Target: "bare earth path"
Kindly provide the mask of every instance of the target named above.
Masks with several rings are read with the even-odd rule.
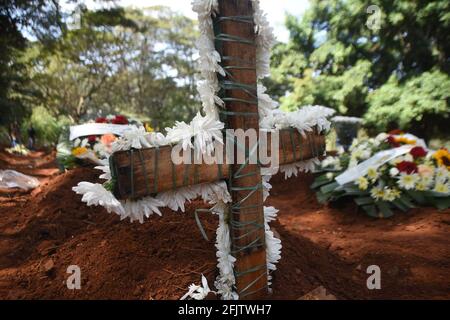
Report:
[[[34,153],[26,157],[12,156],[0,151],[0,169],[11,168],[37,177],[43,182],[39,188],[30,193],[0,190],[0,299],[178,299],[192,282],[199,283],[202,272],[208,278],[211,286],[216,275],[216,263],[214,241],[206,242],[201,236],[193,216],[195,208],[204,207],[203,202],[194,202],[188,205],[185,213],[163,210],[163,217],[155,216],[142,225],[124,221],[100,208],[87,208],[70,189],[81,180],[94,181],[98,172],[92,169],[80,168],[58,175],[53,155]],[[418,209],[406,215],[400,213],[390,220],[373,220],[358,212],[351,203],[339,208],[318,205],[309,187],[311,176],[303,176],[284,182],[279,176],[273,179],[274,188],[267,204],[280,209],[279,222],[272,224],[283,241],[282,259],[274,276],[274,299],[296,299],[322,285],[339,299],[410,299],[450,298],[450,211],[440,212],[430,209]],[[371,291],[366,288],[366,267],[372,264],[379,265],[382,272],[382,290]],[[82,289],[78,291],[68,290],[65,283],[68,275],[65,271],[69,265],[79,265],[82,273]],[[214,238],[218,219],[210,214],[202,214],[201,219],[210,240]]]

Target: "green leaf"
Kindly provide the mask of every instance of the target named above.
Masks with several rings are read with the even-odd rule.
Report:
[[[404,204],[398,199],[395,200],[391,203],[396,206],[396,207],[404,212],[407,212],[409,209],[409,207],[408,207]]]
[[[322,175],[315,179],[315,180],[311,186],[310,188],[313,189],[315,189],[322,186],[331,181],[331,180],[326,177],[326,175]]]
[[[414,191],[408,190],[410,191],[406,191],[406,192],[413,200],[419,204],[423,205],[427,203],[427,200],[425,196],[424,192],[418,191]]]
[[[416,208],[416,207],[413,203],[411,199],[412,198],[410,198],[404,194],[402,194],[398,200],[402,202],[401,203],[408,207],[408,208],[413,209],[411,208]]]
[[[354,198],[355,203],[360,206],[371,204],[375,203],[374,202],[373,198],[369,197],[356,197],[358,198]]]
[[[393,211],[391,210],[390,205],[388,202],[382,201],[380,201],[376,203],[377,206],[380,211],[381,215],[380,218],[388,218],[394,215]]]
[[[324,193],[329,193],[335,191],[339,186],[340,185],[336,182],[332,182],[332,183],[326,185],[320,188],[320,191]]]
[[[379,216],[377,208],[373,205],[365,205],[367,206],[362,206],[362,207],[368,215],[375,218],[379,218]]]

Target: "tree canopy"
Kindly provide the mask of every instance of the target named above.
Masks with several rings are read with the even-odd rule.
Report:
[[[35,108],[41,106],[54,118],[65,117],[74,122],[111,113],[122,113],[152,122],[154,128],[163,128],[177,120],[191,118],[199,108],[195,91],[195,45],[196,33],[194,21],[176,13],[165,7],[151,7],[141,10],[116,7],[92,11],[75,1],[76,9],[64,15],[60,14],[53,22],[60,27],[58,32],[47,31],[51,34],[51,41],[30,32],[29,36],[24,38],[24,27],[16,20],[11,25],[17,33],[11,31],[11,37],[17,36],[17,42],[11,41],[6,50],[1,48],[4,65],[21,65],[15,70],[7,68],[1,72],[9,72],[11,76],[1,78],[8,82],[1,94],[1,109],[6,110],[2,120],[7,123],[22,117],[24,112],[30,113]],[[56,0],[51,14],[61,11]],[[22,75],[19,85],[15,85],[17,75]],[[16,12],[19,8],[13,7],[10,12]],[[29,23],[32,17],[22,18]]]
[[[341,114],[353,116],[363,116],[368,127],[380,130],[395,128],[406,129],[426,136],[449,134],[448,125],[442,125],[450,121],[449,95],[450,89],[450,2],[445,0],[426,1],[422,0],[311,0],[311,6],[302,18],[287,15],[286,25],[290,33],[289,43],[278,45],[273,56],[273,77],[268,82],[270,89],[281,99],[283,109],[294,110],[303,105],[320,104],[336,109]],[[369,28],[367,24],[371,14],[366,9],[375,4],[380,10],[380,29]]]

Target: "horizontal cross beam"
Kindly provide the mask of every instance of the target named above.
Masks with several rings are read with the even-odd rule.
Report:
[[[230,178],[230,164],[182,164],[174,165],[171,157],[173,146],[166,146],[158,148],[148,148],[140,150],[133,150],[116,152],[110,158],[115,184],[114,194],[119,199],[136,199],[179,188],[204,183],[210,183]],[[325,150],[325,136],[312,132],[302,136],[297,130],[291,129],[279,130],[279,148],[278,153],[280,166],[313,158],[322,155]],[[273,154],[270,146],[271,137],[269,133],[268,138],[268,155]]]

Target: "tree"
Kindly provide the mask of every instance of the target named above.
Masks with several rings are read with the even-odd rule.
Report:
[[[144,11],[120,8],[97,11],[82,10],[81,23],[77,28],[68,28],[56,44],[53,52],[42,52],[40,42],[27,52],[30,63],[29,73],[32,80],[28,90],[35,93],[29,106],[42,105],[50,111],[54,117],[69,116],[74,122],[114,112],[137,116],[145,120],[151,120],[154,127],[160,129],[172,124],[176,119],[190,119],[198,109],[195,87],[194,39],[196,35],[193,21],[177,14],[164,7],[152,7]]]
[[[393,1],[381,0],[329,0],[321,1],[313,0],[310,8],[301,19],[288,15],[286,19],[286,25],[290,32],[290,41],[286,44],[279,44],[273,57],[274,76],[268,84],[271,90],[280,96],[283,109],[294,109],[306,104],[322,104],[333,108],[344,114],[355,116],[365,116],[368,125],[379,130],[395,127],[412,130],[427,137],[438,132],[442,134],[450,133],[447,125],[437,130],[439,122],[433,121],[437,118],[449,120],[450,116],[449,99],[449,90],[441,90],[441,87],[450,88],[450,57],[450,2],[443,0],[426,1],[422,0],[397,0]],[[372,30],[366,25],[369,15],[366,10],[371,5],[376,5],[381,11],[380,30]],[[411,99],[406,92],[422,85],[433,77],[437,77],[441,85],[434,90],[428,85]],[[387,92],[398,96],[397,100],[381,99]],[[414,114],[405,117],[410,103],[418,104],[410,107]],[[386,110],[391,110],[389,120],[386,120]],[[440,107],[424,107],[424,103],[434,106]],[[423,125],[416,124],[419,118]],[[439,84],[433,80],[434,86]]]
[[[25,32],[29,35],[50,49],[54,41],[61,33],[64,28],[61,18],[61,14],[59,5],[57,1],[32,0],[0,0],[0,28],[1,32],[0,45],[0,124],[5,124],[23,116],[26,112],[21,100],[16,95],[23,93],[22,88],[28,79],[25,69],[25,61],[23,58],[23,54],[29,44],[23,33]]]

